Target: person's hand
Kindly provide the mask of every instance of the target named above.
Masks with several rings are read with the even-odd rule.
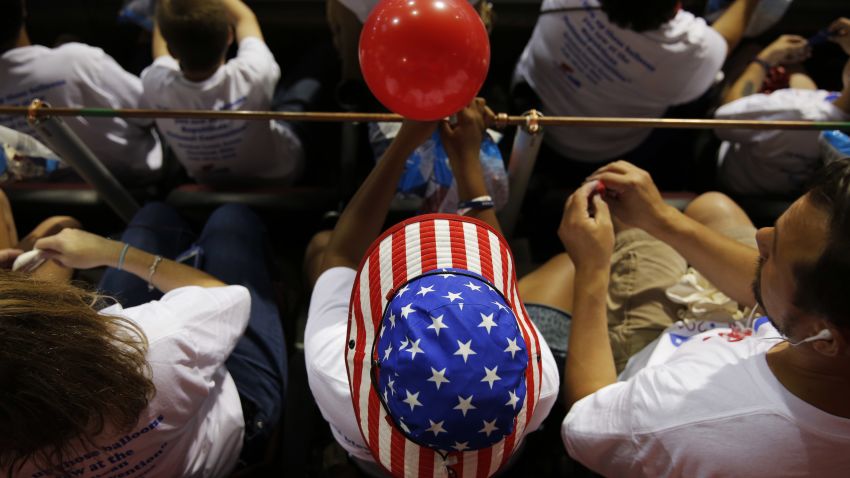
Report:
[[[850,55],[850,19],[842,17],[832,23],[828,29],[830,36],[830,41],[839,44],[846,54]]]
[[[122,248],[122,243],[104,238],[78,229],[64,229],[58,234],[40,239],[35,243],[34,248],[44,250],[47,254],[47,258],[53,260],[66,268],[86,269],[115,264]]]
[[[589,181],[598,180],[602,181],[607,190],[606,201],[614,215],[618,219],[627,225],[640,228],[650,233],[655,227],[660,225],[668,208],[649,173],[625,161],[618,161],[601,167],[588,178]]]
[[[395,142],[406,146],[413,149],[417,148],[432,136],[438,125],[438,122],[427,122],[405,119],[394,141]]]
[[[607,205],[600,195],[595,193],[597,183],[591,182],[585,184],[573,193],[568,199],[565,205],[561,223],[558,230],[558,235],[577,270],[599,270],[607,272],[609,268],[614,246],[614,231],[609,210]]]
[[[487,126],[496,115],[487,107],[484,98],[475,98],[470,104],[457,113],[457,122],[453,125],[446,121],[442,122],[440,128],[440,135],[443,146],[455,170],[456,164],[466,161],[479,160],[480,148]]]
[[[758,58],[766,62],[772,66],[798,64],[808,59],[811,54],[811,49],[807,40],[801,36],[795,35],[782,35],[780,37],[759,53]]]
[[[21,255],[24,251],[19,249],[9,248],[4,249],[0,249],[0,269],[7,270],[11,270],[12,267],[16,258]]]

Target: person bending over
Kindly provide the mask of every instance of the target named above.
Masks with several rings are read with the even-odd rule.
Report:
[[[247,208],[228,204],[214,212],[198,239],[172,209],[155,202],[138,212],[119,242],[71,228],[38,240],[34,245],[63,267],[81,269],[108,266],[97,294],[72,285],[41,281],[18,273],[0,271],[0,335],[5,343],[0,349],[0,429],[0,475],[29,477],[72,476],[91,477],[123,476],[123,472],[156,477],[227,476],[239,465],[260,461],[283,407],[286,373],[286,350],[279,316],[272,294],[264,248],[265,230],[257,217]],[[207,272],[171,260],[179,255]]]
[[[265,42],[257,18],[241,0],[162,0],[157,4],[152,51],[154,62],[141,74],[145,101],[156,109],[241,110],[269,110],[281,72],[277,62]],[[260,180],[275,182],[289,182],[297,178],[303,163],[303,147],[299,137],[288,123],[277,121],[158,119],[156,124],[191,178],[203,183],[235,183]],[[236,57],[227,61],[226,54],[234,39],[238,45]]]
[[[844,278],[850,271],[850,221],[850,161],[837,161],[827,166],[807,194],[794,203],[773,225],[754,232],[757,250],[717,231],[749,224],[745,214],[727,197],[715,194],[704,197],[684,214],[665,204],[648,173],[622,161],[603,167],[590,179],[603,181],[611,193],[588,200],[588,187],[582,188],[568,200],[559,234],[575,264],[573,321],[563,382],[563,398],[571,408],[561,427],[567,453],[596,472],[610,476],[762,476],[795,475],[844,476],[850,464],[845,451],[850,444],[850,324],[847,319],[848,302]],[[766,315],[739,326],[691,323],[672,326],[642,354],[643,368],[631,366],[618,382],[607,330],[605,291],[616,278],[608,270],[615,244],[612,216],[621,224],[642,229],[670,246],[721,290],[740,303],[758,307]]]
[[[410,154],[438,125],[408,121],[345,209],[332,233],[318,234],[308,249],[307,269],[314,283],[304,341],[308,378],[311,391],[334,436],[361,469],[371,476],[490,476],[507,467],[528,433],[538,429],[557,397],[557,369],[548,346],[528,316],[517,293],[514,262],[486,194],[478,155],[486,118],[492,115],[478,99],[459,113],[457,126],[439,125],[467,215],[420,215],[381,232],[397,181]]]

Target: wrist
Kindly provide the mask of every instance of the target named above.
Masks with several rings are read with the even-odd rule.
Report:
[[[592,295],[598,293],[606,293],[608,288],[610,264],[610,256],[605,260],[601,259],[595,260],[585,260],[574,262],[575,266],[575,284],[581,288],[582,294]]]
[[[663,236],[674,228],[678,221],[677,220],[682,214],[679,210],[672,206],[665,203],[662,203],[653,215],[651,221],[643,228],[648,233],[659,238]]]
[[[118,241],[107,239],[103,249],[104,255],[104,259],[101,265],[106,267],[117,268],[121,261],[122,251],[126,263],[126,256],[129,252],[124,252],[125,243]]]
[[[763,51],[756,56],[751,62],[761,65],[765,70],[769,70],[774,67],[778,65],[779,62],[776,60],[776,56],[773,52],[767,51]]]

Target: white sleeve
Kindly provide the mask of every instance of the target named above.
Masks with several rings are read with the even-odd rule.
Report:
[[[539,337],[541,349],[541,367],[542,379],[540,396],[532,417],[527,426],[527,433],[533,432],[540,428],[543,422],[549,414],[558,397],[560,382],[560,376],[557,365],[550,348],[543,338],[538,329],[537,336]],[[533,323],[533,327],[537,328]]]
[[[569,455],[592,470],[605,476],[647,476],[638,455],[638,451],[633,436],[633,418],[635,403],[635,381],[620,382],[607,386],[575,403],[562,423],[561,435]]]
[[[335,436],[341,434],[344,438],[338,442],[350,453],[360,458],[369,459],[370,454],[363,440],[355,417],[344,356],[347,337],[348,313],[349,305],[356,274],[354,269],[342,267],[335,267],[324,272],[317,281],[311,297],[304,339],[304,352],[309,385],[314,398],[324,418],[331,426]]]
[[[802,118],[802,112],[793,110],[789,105],[781,101],[780,95],[759,93],[743,97],[721,106],[715,113],[715,118],[725,120],[797,120]],[[743,143],[753,142],[764,131],[741,129],[716,129],[715,133],[721,140]]]
[[[182,337],[192,345],[194,350],[189,353],[195,368],[208,380],[227,359],[246,329],[250,316],[251,299],[248,290],[242,286],[232,286],[208,288],[191,286],[175,289],[165,294],[160,300],[123,310],[122,314],[133,320],[144,330],[150,343],[176,336]]]
[[[281,70],[272,53],[264,41],[256,37],[247,37],[240,41],[236,57],[227,62],[227,68],[234,70],[244,76],[245,80],[264,89],[270,99],[273,95],[275,88],[281,75]]]
[[[690,74],[690,81],[683,82],[683,89],[675,94],[672,104],[676,105],[688,103],[697,99],[705,93],[714,83],[718,73],[721,69],[727,55],[728,45],[723,37],[715,30],[706,24],[702,18],[695,18],[690,29],[702,32],[702,41],[692,54],[694,63],[692,63],[693,70]],[[679,12],[683,14],[688,12]]]
[[[79,61],[73,62],[73,67],[86,87],[80,89],[83,105],[99,107],[136,109],[140,107],[142,92],[142,84],[139,77],[126,71],[110,56],[101,49],[82,45],[74,49]],[[127,121],[146,128],[154,123],[152,119],[128,119]]]

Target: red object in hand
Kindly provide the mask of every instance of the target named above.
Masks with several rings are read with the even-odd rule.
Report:
[[[604,197],[606,195],[607,189],[603,182],[600,180],[598,180],[594,190],[594,193]]]
[[[376,98],[390,110],[408,118],[425,121],[439,120],[461,110],[476,96],[487,75],[490,58],[490,47],[486,30],[477,13],[466,0],[383,0],[374,7],[362,30],[359,45],[359,60],[365,81]]]

